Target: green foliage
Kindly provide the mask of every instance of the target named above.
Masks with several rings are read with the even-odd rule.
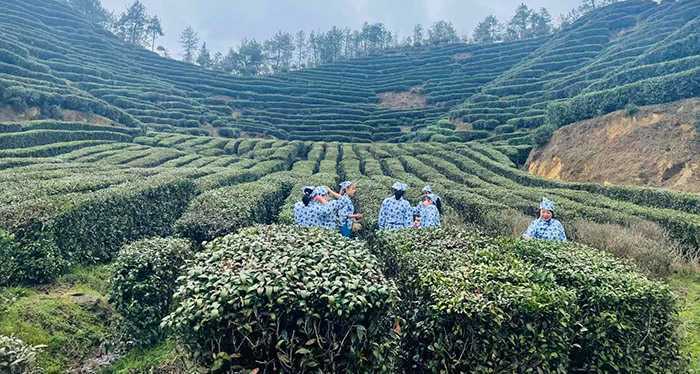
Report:
[[[271,179],[264,181],[257,181],[218,189],[207,192],[199,196],[192,201],[183,215],[175,224],[175,231],[180,235],[198,244],[235,232],[244,227],[258,223],[272,223],[280,207],[291,187],[291,183],[285,180]]]
[[[113,273],[111,279],[110,302],[122,317],[121,326],[130,344],[138,345],[150,345],[159,341],[163,336],[160,326],[161,319],[169,312],[176,281],[186,260],[192,257],[193,253],[189,242],[181,239],[168,239],[154,238],[139,241],[125,246],[120,252],[113,266]]]
[[[66,194],[56,199],[42,198],[11,206],[0,215],[0,223],[11,236],[5,236],[3,242],[12,245],[4,245],[0,250],[9,255],[2,263],[2,267],[11,267],[13,276],[10,282],[32,283],[48,281],[61,274],[66,262],[88,264],[111,259],[123,243],[144,237],[169,234],[175,221],[185,208],[183,202],[189,201],[196,189],[191,181],[175,177],[163,176],[136,183],[126,183],[114,188],[102,189],[90,195]]]
[[[535,146],[540,147],[546,145],[549,141],[556,130],[556,128],[550,125],[545,125],[538,128],[537,129],[532,136],[532,141]]]
[[[12,337],[0,335],[0,371],[9,374],[20,374],[31,373],[35,370],[36,354],[41,347],[34,347],[26,345],[22,340]]]
[[[607,254],[581,245],[535,241],[489,239],[477,233],[444,229],[427,232],[407,231],[381,234],[372,247],[385,261],[387,274],[396,279],[402,294],[402,314],[407,320],[406,333],[402,338],[402,349],[405,353],[404,364],[410,370],[435,370],[447,368],[457,371],[521,371],[527,368],[543,368],[547,371],[586,371],[673,372],[683,367],[677,332],[678,302],[667,286],[644,278],[627,265]],[[464,344],[477,340],[479,344]]]
[[[213,241],[198,255],[182,279],[175,295],[175,310],[162,321],[164,326],[173,329],[179,340],[190,349],[195,356],[212,364],[267,371],[286,371],[361,372],[369,370],[380,372],[394,372],[396,342],[393,313],[398,297],[395,287],[383,277],[377,260],[361,242],[346,240],[339,235],[316,229],[305,230],[287,226],[255,226]]]
[[[627,117],[634,117],[639,111],[639,107],[636,105],[632,103],[630,103],[625,106],[624,110]]]
[[[551,274],[543,272],[503,251],[495,243],[476,233],[435,230],[426,232],[422,230],[382,233],[374,244],[375,251],[385,260],[388,274],[396,279],[402,294],[402,315],[407,321],[401,341],[405,371],[434,371],[445,370],[458,372],[509,371],[521,371],[538,368],[545,371],[565,371],[568,367],[568,349],[574,335],[575,293],[554,284]]]
[[[691,97],[700,96],[700,67],[688,71],[640,81],[615,88],[578,96],[569,100],[548,106],[547,121],[555,125],[561,126],[607,113],[624,108],[630,101],[640,105],[647,105],[663,103]]]
[[[43,239],[20,244],[15,241],[13,236],[0,229],[0,285],[46,283],[52,281],[65,270],[67,263],[54,243],[49,242]]]
[[[676,297],[665,284],[651,281],[633,270],[632,266],[622,263],[609,255],[581,245],[559,245],[551,243],[519,240],[507,244],[519,257],[552,274],[559,285],[575,290],[580,311],[576,320],[579,326],[570,352],[571,369],[577,371],[676,372],[683,362],[680,352],[680,341],[677,335],[679,307]]]

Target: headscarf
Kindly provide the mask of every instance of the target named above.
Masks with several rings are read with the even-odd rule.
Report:
[[[540,209],[544,209],[553,212],[555,209],[555,203],[551,200],[550,200],[545,197],[543,197],[541,202],[540,203],[539,207]]]
[[[341,193],[352,185],[355,184],[351,181],[343,181],[345,182],[341,182],[339,186],[340,186],[340,189]]]
[[[397,191],[405,191],[409,188],[408,187],[405,183],[403,183],[397,181],[392,185],[392,189],[393,189]]]
[[[328,192],[324,186],[317,186],[312,193],[312,197],[320,196],[324,196],[328,194]]]

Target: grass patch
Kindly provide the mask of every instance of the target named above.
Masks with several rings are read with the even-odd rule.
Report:
[[[151,373],[192,373],[197,372],[197,367],[187,360],[182,352],[179,352],[175,343],[169,339],[147,349],[134,349],[107,368],[101,370],[101,374]]]
[[[55,285],[48,289],[40,289],[20,287],[0,289],[0,298],[2,306],[0,310],[0,335],[13,335],[32,345],[47,345],[37,357],[37,364],[45,373],[64,373],[93,354],[109,334],[109,321],[111,317],[111,310],[99,289],[104,289],[103,276],[106,267],[76,268],[75,272],[61,278]]]
[[[690,355],[690,373],[700,373],[700,273],[696,271],[693,272],[687,271],[675,273],[668,281],[674,289],[684,297],[685,301],[680,316],[683,322],[684,338],[684,351]]]

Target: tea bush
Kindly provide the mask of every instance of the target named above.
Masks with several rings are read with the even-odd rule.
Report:
[[[41,347],[35,347],[29,346],[19,339],[0,335],[0,372],[10,374],[26,374],[35,372],[36,355]]]
[[[255,226],[213,241],[199,254],[181,279],[175,297],[175,310],[162,321],[196,357],[219,367],[258,369],[270,372],[393,372],[397,346],[393,310],[399,298],[395,286],[382,275],[378,261],[361,242],[344,239],[340,235],[317,229],[274,226]]]
[[[110,294],[110,302],[122,318],[120,325],[130,342],[137,345],[147,345],[155,343],[160,340],[163,336],[160,326],[161,319],[166,316],[169,311],[177,279],[185,262],[193,256],[191,245],[188,241],[182,239],[162,238],[153,238],[143,240],[127,245],[121,249],[113,265]]]
[[[679,372],[683,364],[677,333],[678,301],[667,285],[649,280],[625,263],[609,254],[581,245],[535,241],[511,240],[504,246],[523,260],[531,263],[538,268],[551,273],[557,284],[575,291],[579,312],[575,317],[576,333],[569,352],[571,371],[600,372]]]
[[[195,192],[195,184],[186,179],[164,175],[137,182],[125,183],[113,188],[105,188],[91,194],[64,194],[57,197],[44,197],[12,205],[0,207],[0,225],[8,234],[2,242],[10,243],[0,249],[17,261],[7,260],[1,262],[15,266],[13,282],[30,283],[40,283],[48,281],[60,275],[66,264],[89,264],[110,260],[125,242],[151,236],[171,234],[173,224]]]
[[[290,181],[282,180],[269,180],[246,183],[217,189],[205,193],[193,199],[184,214],[176,221],[175,230],[179,235],[190,239],[198,244],[236,231],[244,227],[259,223],[271,223],[286,197],[291,187]]]
[[[476,232],[467,232],[454,229],[381,232],[372,244],[374,252],[384,260],[387,274],[396,280],[402,294],[401,315],[407,321],[402,338],[403,364],[406,371],[525,371],[537,368],[544,371],[631,372],[678,372],[684,365],[677,334],[678,302],[666,285],[649,280],[635,271],[633,267],[603,252],[577,244],[490,238]]]
[[[395,232],[381,232],[374,243],[374,250],[385,260],[388,274],[396,280],[402,295],[401,314],[406,320],[402,337],[403,369],[408,372],[422,371],[437,372],[520,372],[537,369],[546,372],[565,371],[568,367],[568,350],[575,332],[573,319],[577,312],[575,293],[556,284],[549,273],[542,271],[504,251],[493,241],[477,233],[441,230],[406,230]]]

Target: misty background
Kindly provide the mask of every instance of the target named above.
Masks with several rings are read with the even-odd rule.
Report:
[[[293,33],[297,31],[325,31],[334,26],[342,28],[360,29],[364,22],[375,23],[382,22],[393,32],[398,33],[400,39],[411,35],[416,24],[421,24],[426,28],[437,21],[444,20],[452,23],[460,36],[471,35],[476,25],[488,15],[493,15],[503,22],[508,21],[514,14],[517,7],[523,2],[531,9],[547,8],[556,24],[560,15],[566,13],[580,4],[581,0],[460,0],[304,0],[269,0],[247,1],[215,0],[142,0],[149,13],[159,16],[165,36],[158,39],[158,44],[163,46],[176,58],[182,57],[182,48],[179,42],[180,34],[188,24],[198,33],[201,40],[206,41],[210,49],[224,51],[239,44],[245,38],[261,41],[268,39],[278,30]],[[101,0],[104,7],[116,14],[122,13],[134,0]]]

